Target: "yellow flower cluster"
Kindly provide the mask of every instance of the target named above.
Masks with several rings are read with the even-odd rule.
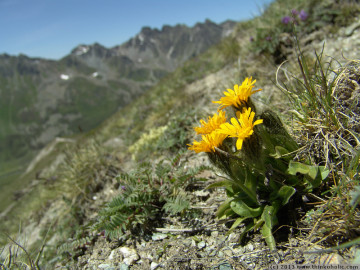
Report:
[[[213,131],[212,133],[204,135],[202,135],[202,140],[199,142],[195,140],[194,139],[193,145],[189,145],[189,150],[193,150],[197,153],[204,152],[215,152],[215,147],[219,147],[227,136],[227,135],[219,133],[218,131]]]
[[[256,81],[250,77],[245,79],[241,86],[235,85],[234,90],[228,89],[228,92],[224,92],[225,96],[220,99],[220,101],[212,101],[215,103],[219,103],[222,105],[219,110],[218,114],[214,114],[213,116],[208,118],[208,122],[201,120],[200,121],[201,126],[193,128],[197,134],[201,134],[203,139],[199,142],[194,140],[193,145],[189,145],[189,150],[193,150],[197,153],[204,152],[215,152],[215,147],[220,147],[225,137],[233,137],[237,138],[236,147],[240,151],[244,140],[253,134],[255,125],[261,124],[264,120],[260,119],[254,122],[255,112],[251,112],[251,108],[243,108],[243,112],[237,111],[236,114],[236,118],[234,117],[230,119],[231,123],[227,123],[225,113],[222,109],[231,106],[237,107],[248,100],[248,99],[252,94],[261,90],[252,90]]]
[[[227,107],[231,106],[238,107],[247,102],[249,97],[253,94],[257,92],[262,90],[263,89],[253,90],[253,88],[256,81],[256,80],[252,81],[252,77],[248,78],[246,78],[240,86],[236,84],[235,86],[234,84],[234,90],[230,89],[227,89],[228,92],[224,92],[225,97],[223,97],[218,101],[213,101],[213,103],[217,103],[221,104],[220,110]]]
[[[194,130],[195,130],[197,134],[209,134],[220,127],[220,125],[226,122],[226,118],[225,113],[224,111],[219,111],[218,114],[219,115],[215,114],[211,118],[209,115],[208,122],[206,122],[201,119],[200,121],[201,127],[195,127]]]
[[[197,134],[203,134],[200,142],[194,140],[193,145],[189,145],[189,150],[193,150],[197,153],[204,152],[215,152],[215,148],[221,145],[223,141],[227,136],[218,132],[221,125],[226,122],[226,117],[224,111],[219,111],[219,114],[214,114],[211,118],[209,115],[208,122],[200,119],[201,127],[195,127],[194,129]]]
[[[253,132],[254,126],[263,123],[262,119],[257,120],[253,122],[255,114],[254,112],[251,112],[251,108],[244,108],[242,113],[238,112],[236,113],[237,119],[235,118],[231,118],[231,124],[229,123],[225,123],[221,125],[219,132],[228,136],[237,138],[236,147],[239,151],[242,147],[243,141],[247,138],[253,134]]]

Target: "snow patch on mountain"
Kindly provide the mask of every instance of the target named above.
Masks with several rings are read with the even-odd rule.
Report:
[[[60,77],[62,80],[67,80],[71,77],[69,75],[65,74],[61,74]]]

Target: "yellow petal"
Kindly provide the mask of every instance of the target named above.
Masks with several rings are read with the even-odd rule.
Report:
[[[237,150],[241,150],[243,142],[243,139],[239,138],[236,143],[236,146]]]

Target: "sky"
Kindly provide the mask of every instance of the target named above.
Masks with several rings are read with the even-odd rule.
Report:
[[[12,55],[24,54],[30,57],[38,57],[58,60],[70,53],[72,49],[81,44],[92,44],[96,42],[108,48],[124,43],[139,32],[143,26],[160,29],[165,25],[173,26],[180,23],[192,27],[198,22],[205,22],[206,18],[216,23],[220,23],[228,20],[241,21],[250,19],[260,14],[264,5],[270,4],[271,0],[159,0],[0,0],[0,54],[5,53]]]

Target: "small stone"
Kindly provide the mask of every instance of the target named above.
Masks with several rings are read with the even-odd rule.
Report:
[[[252,243],[249,243],[246,247],[247,250],[251,252],[252,251],[254,250],[254,247]]]
[[[354,256],[354,258],[352,262],[354,264],[360,264],[360,249],[358,249],[355,247],[352,248],[352,249]]]
[[[115,251],[116,250],[112,250],[108,258],[109,260],[113,260],[114,259]]]
[[[163,233],[154,233],[152,236],[152,240],[155,241],[157,241],[162,240],[168,237],[168,235]]]
[[[195,191],[194,194],[195,196],[202,197],[206,197],[210,195],[209,191],[199,190],[197,191]]]
[[[346,28],[345,31],[345,36],[351,36],[354,32],[354,31],[360,27],[360,22],[356,22]]]
[[[97,267],[101,269],[103,269],[108,268],[112,265],[108,264],[101,264]]]
[[[139,256],[136,251],[137,250],[127,247],[120,247],[118,250],[121,252],[124,257],[124,258],[123,262],[127,264],[128,265],[132,265],[135,261],[139,260]]]
[[[210,248],[207,248],[207,252],[209,257],[212,257],[216,255],[217,253],[217,252],[216,248],[212,247],[208,247]]]
[[[231,233],[228,238],[228,241],[231,242],[238,242],[239,240],[239,234],[235,233]]]
[[[195,241],[191,239],[186,239],[183,241],[183,245],[187,247],[190,247],[192,245],[192,241]]]
[[[205,247],[206,246],[206,242],[204,241],[202,241],[198,243],[197,246],[200,250],[201,249]]]
[[[222,263],[219,265],[219,270],[231,270],[233,269],[230,263],[226,261]]]
[[[129,270],[129,266],[126,264],[124,263],[120,265],[120,269],[118,270]]]
[[[158,263],[152,262],[151,263],[150,268],[151,270],[155,270],[159,265]]]
[[[229,257],[233,256],[233,253],[231,249],[223,249],[223,254],[224,252],[225,256]]]

